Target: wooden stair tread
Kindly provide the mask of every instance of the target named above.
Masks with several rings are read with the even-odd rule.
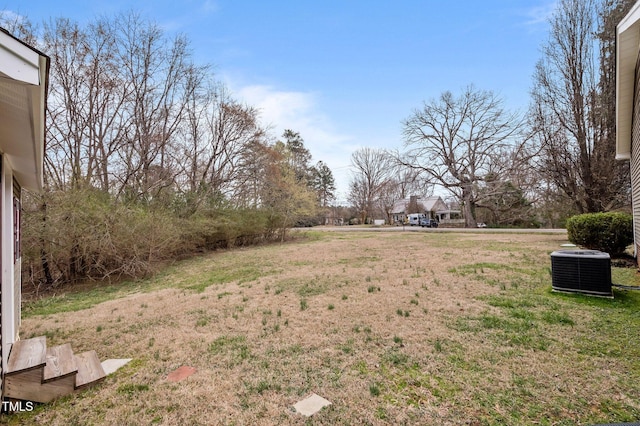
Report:
[[[75,355],[76,362],[78,369],[75,385],[76,389],[88,386],[105,378],[106,375],[95,350],[90,351]]]
[[[6,374],[8,375],[44,366],[46,363],[46,336],[39,336],[39,337],[17,341],[13,345],[9,357]]]
[[[78,369],[76,361],[71,345],[69,343],[51,348],[47,348],[46,361],[46,365],[44,369],[43,381],[46,382],[77,373]]]

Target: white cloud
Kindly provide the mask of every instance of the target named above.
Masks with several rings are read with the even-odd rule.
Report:
[[[206,0],[202,3],[201,10],[206,14],[213,13],[218,11],[219,7],[216,1],[212,0]]]
[[[280,138],[286,128],[300,133],[312,155],[314,163],[321,160],[332,169],[337,186],[338,198],[343,200],[346,196],[349,178],[349,169],[351,153],[358,148],[351,135],[343,134],[336,130],[328,117],[320,109],[318,103],[318,94],[307,92],[283,91],[267,85],[249,85],[232,91],[242,101],[259,109],[262,123],[270,127],[275,137]]]
[[[193,34],[194,26],[196,22],[206,19],[210,16],[218,12],[219,6],[215,0],[205,0],[201,2],[199,0],[192,2],[193,1],[186,2],[187,7],[178,6],[179,12],[170,14],[162,20],[160,24],[163,30],[171,33],[184,31]],[[151,8],[154,8],[154,2],[149,2]],[[153,14],[149,10],[148,14]]]
[[[549,21],[553,14],[557,8],[557,1],[554,0],[538,6],[526,10],[525,14],[526,18],[525,25],[530,26],[546,25]]]

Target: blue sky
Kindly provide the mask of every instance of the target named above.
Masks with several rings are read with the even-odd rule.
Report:
[[[169,35],[179,31],[189,37],[196,62],[212,64],[214,73],[227,84],[235,96],[260,109],[263,123],[272,125],[274,136],[280,136],[286,128],[300,132],[315,161],[324,160],[332,169],[337,181],[339,199],[346,199],[351,153],[360,147],[401,148],[401,121],[427,101],[447,90],[457,93],[471,83],[480,89],[495,91],[504,98],[506,106],[523,112],[527,109],[534,65],[540,57],[540,47],[548,36],[547,20],[555,6],[555,0],[461,0],[450,2],[438,0],[355,1],[207,0],[109,0],[0,0],[0,9],[28,17],[36,23],[62,16],[84,23],[98,16],[133,10],[161,25]]]

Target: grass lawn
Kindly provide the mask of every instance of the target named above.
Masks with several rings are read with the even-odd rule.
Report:
[[[134,358],[132,362],[89,391],[40,406],[34,412],[0,417],[0,422],[29,425],[120,424],[208,425],[213,424],[277,424],[574,425],[640,420],[640,291],[615,291],[615,300],[551,293],[549,254],[567,240],[563,234],[352,233],[310,233],[308,238],[287,244],[216,252],[173,265],[155,279],[58,295],[25,304],[21,337],[47,336],[49,346],[70,342],[77,352],[95,348],[101,358]],[[333,403],[309,419],[295,413],[291,406],[313,392]],[[618,284],[636,285],[639,281],[635,270],[613,269],[613,279]],[[190,378],[174,383],[166,380],[169,373],[184,365],[198,369]]]

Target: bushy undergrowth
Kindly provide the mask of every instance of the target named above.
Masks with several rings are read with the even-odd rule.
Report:
[[[39,288],[56,286],[89,279],[97,280],[141,277],[151,274],[162,261],[212,249],[255,244],[275,238],[279,224],[278,218],[268,212],[255,209],[212,208],[184,217],[165,207],[117,202],[107,194],[87,190],[50,193],[42,198],[25,197],[22,222],[22,241],[23,283],[30,283]]]
[[[627,246],[633,242],[633,229],[632,216],[625,213],[610,212],[608,213],[595,213],[583,214],[571,217],[567,220],[566,224],[569,240],[573,243],[586,248],[604,251],[613,255],[617,255],[623,253]]]

